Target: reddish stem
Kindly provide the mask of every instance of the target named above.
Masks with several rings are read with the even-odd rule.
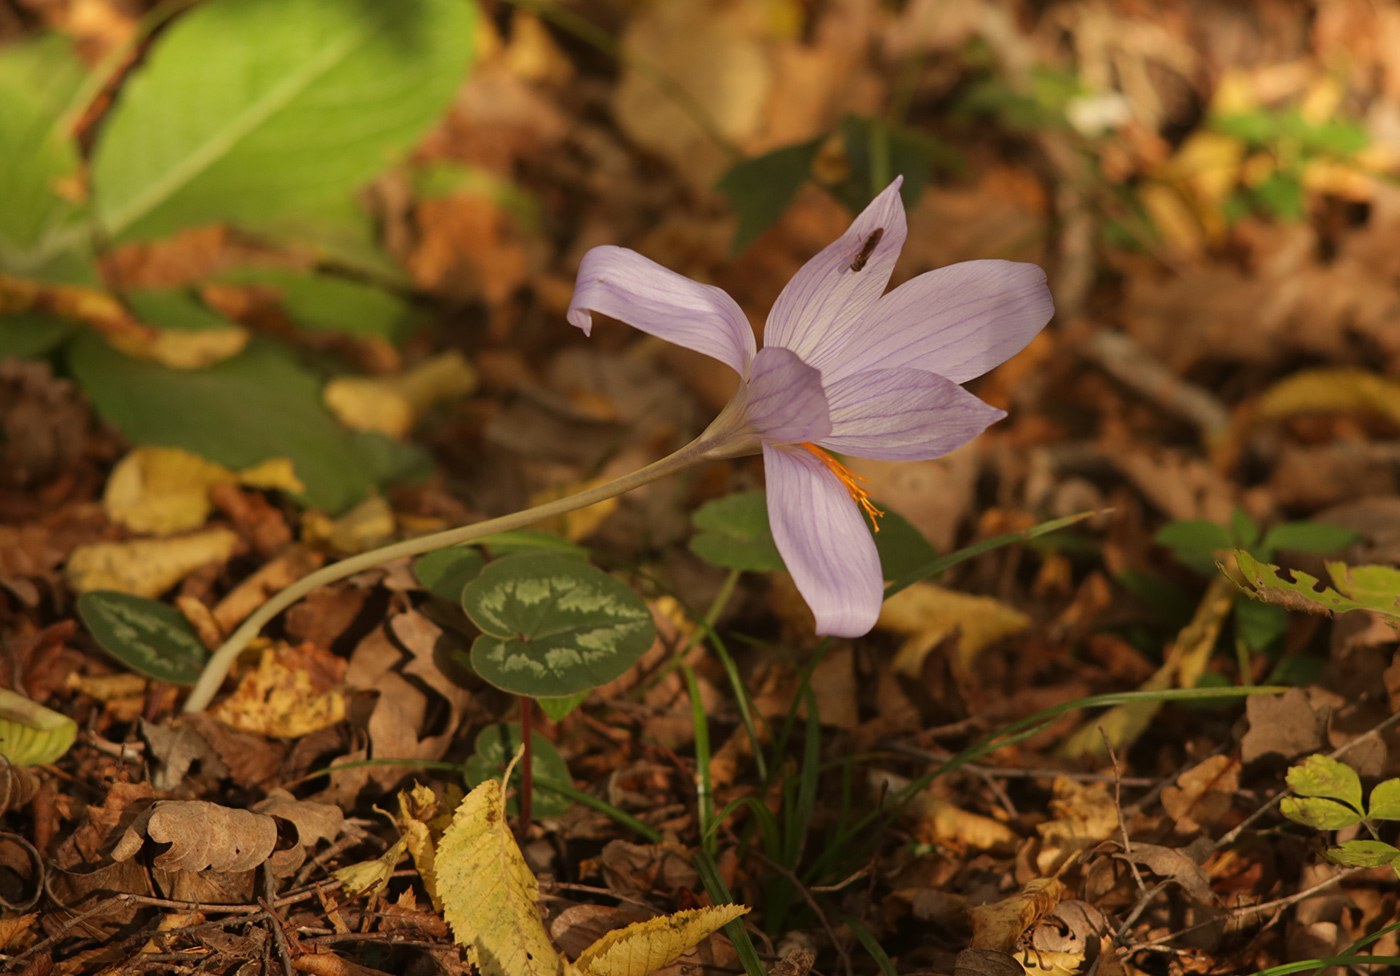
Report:
[[[533,699],[526,696],[520,696],[520,722],[523,750],[521,775],[520,826],[522,833],[527,830],[532,818],[533,776],[532,751],[532,723]]]

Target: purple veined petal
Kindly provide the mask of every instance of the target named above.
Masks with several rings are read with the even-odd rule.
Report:
[[[831,451],[877,460],[903,461],[933,459],[965,444],[1007,414],[991,406],[944,377],[918,369],[883,369],[850,375],[827,384],[826,393],[832,424],[832,434],[814,443]]]
[[[877,619],[883,598],[883,578],[879,558],[869,527],[841,481],[813,454],[801,448],[786,448],[764,443],[763,450],[767,482],[767,506],[774,539],[799,591],[815,615],[817,634],[856,638],[870,631]]]
[[[752,429],[765,440],[777,442],[813,442],[828,435],[832,428],[820,372],[801,361],[795,353],[785,349],[766,347],[757,353],[750,368],[745,413]]]
[[[824,346],[840,343],[843,332],[862,318],[884,292],[906,237],[907,226],[899,190],[904,178],[897,178],[863,210],[844,235],[807,262],[786,285],[770,311],[764,334],[764,346],[789,348],[810,364],[823,369],[819,357]]]
[[[616,318],[639,330],[722,361],[744,376],[757,348],[750,323],[735,301],[722,289],[690,280],[631,250],[615,246],[599,246],[586,253],[580,264],[575,290],[567,315],[568,321],[588,335],[592,327],[592,311]]]
[[[1033,264],[994,260],[978,260],[948,266],[911,279],[881,298],[840,349],[824,349],[822,360],[807,360],[822,370],[829,383],[836,378],[874,369],[909,367],[930,371],[959,383],[977,377],[1021,351],[1044,327],[1055,311],[1043,269]]]

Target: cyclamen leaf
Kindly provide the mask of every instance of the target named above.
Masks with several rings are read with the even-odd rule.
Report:
[[[419,557],[413,564],[413,572],[420,583],[432,594],[454,605],[459,605],[466,585],[478,576],[485,564],[485,560],[478,549],[467,546],[452,546],[431,551]]]
[[[730,904],[683,911],[633,924],[607,933],[582,952],[574,965],[586,976],[644,976],[666,965],[725,925],[750,911],[748,906]]]
[[[456,943],[468,947],[469,959],[484,976],[558,976],[563,970],[562,960],[550,942],[537,907],[539,889],[506,823],[500,781],[490,778],[474,789],[462,802],[438,844],[435,864],[443,915],[451,927]]]
[[[81,595],[77,602],[78,615],[100,646],[132,670],[148,678],[179,685],[192,685],[198,680],[209,654],[190,625],[178,610],[157,601],[114,591],[94,590]]]
[[[487,726],[476,736],[474,753],[464,763],[464,774],[470,783],[479,784],[488,779],[501,779],[508,764],[521,745],[521,728],[518,721]],[[554,744],[535,731],[532,735],[532,771],[536,782],[544,780],[568,784],[573,783],[566,762]],[[558,793],[536,787],[533,791],[532,806],[535,816],[543,818],[560,816],[569,809],[572,802]],[[507,811],[513,815],[519,815],[520,800],[517,794],[507,800]],[[522,768],[512,770],[511,788],[518,793],[522,779]]]
[[[398,0],[394,3],[358,3],[345,0],[210,0],[184,16],[158,39],[148,59],[124,86],[98,140],[92,167],[94,198],[100,220],[113,239],[151,238],[197,224],[224,221],[259,229],[284,227],[301,217],[333,214],[354,190],[406,150],[446,108],[472,56],[475,8],[465,0]]]
[[[581,561],[558,554],[537,552],[514,555],[494,561],[466,588],[462,600],[465,611],[483,632],[473,645],[470,662],[481,677],[507,692],[535,697],[562,698],[606,683],[623,674],[650,646],[656,629],[648,606],[629,587]]]

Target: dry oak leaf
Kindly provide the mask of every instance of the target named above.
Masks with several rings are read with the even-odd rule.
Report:
[[[232,556],[240,543],[238,535],[228,529],[216,528],[190,535],[161,539],[95,543],[77,546],[68,557],[65,575],[70,588],[77,593],[99,590],[113,590],[154,599],[178,583],[196,569],[211,563],[222,564]]]
[[[1151,844],[1134,843],[1131,851],[1119,851],[1112,856],[1142,865],[1154,874],[1176,881],[1190,897],[1205,903],[1213,903],[1215,899],[1208,876],[1201,866],[1184,851]]]
[[[958,593],[926,582],[918,582],[884,601],[877,624],[881,629],[907,635],[892,664],[896,671],[912,677],[919,676],[925,658],[940,642],[956,633],[960,634],[956,662],[964,669],[969,669],[982,650],[996,640],[1025,630],[1029,625],[1029,618],[1011,606],[989,597]]]
[[[508,827],[500,781],[491,778],[473,789],[458,807],[437,848],[436,871],[442,913],[452,929],[455,941],[466,947],[469,960],[483,976],[561,976],[564,963],[550,942],[538,909],[539,888]]]
[[[573,965],[586,976],[645,976],[682,955],[718,929],[748,912],[749,906],[731,904],[688,910],[635,923],[608,933],[583,951]]]
[[[212,510],[210,488],[222,484],[240,484],[257,489],[276,489],[296,493],[305,492],[305,485],[295,476],[291,460],[281,458],[268,460],[238,473],[180,448],[146,446],[133,449],[113,469],[103,494],[103,508],[109,519],[133,531],[163,536],[197,528],[203,525]]]
[[[1183,773],[1174,784],[1164,788],[1161,799],[1163,808],[1176,824],[1177,830],[1184,834],[1191,834],[1220,822],[1230,812],[1235,792],[1239,785],[1240,761],[1230,756],[1219,755],[1210,757]]]
[[[967,909],[973,925],[973,935],[969,947],[1004,952],[1012,952],[1025,935],[1039,921],[1051,913],[1065,894],[1065,886],[1053,877],[1030,880],[1017,894],[997,902]]]
[[[249,811],[229,808],[207,801],[164,801],[157,804],[134,821],[111,852],[115,861],[126,861],[139,852],[146,836],[156,843],[169,843],[169,849],[154,858],[154,866],[165,870],[239,872],[249,871],[264,863],[275,848],[278,828],[272,817]]]

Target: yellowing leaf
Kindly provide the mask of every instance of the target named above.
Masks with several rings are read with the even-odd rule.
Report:
[[[607,933],[582,952],[574,965],[586,976],[645,976],[675,959],[717,930],[750,910],[746,905],[724,905],[684,911],[639,922]]]
[[[387,501],[379,496],[371,495],[338,518],[332,520],[319,511],[307,512],[302,521],[302,540],[309,546],[329,549],[342,554],[353,555],[383,544],[393,535],[396,525],[392,510]]]
[[[1378,414],[1400,424],[1400,380],[1356,368],[1330,368],[1301,371],[1279,381],[1262,394],[1256,406],[1256,417],[1263,419],[1279,418],[1302,413],[1332,411],[1364,411]]]
[[[196,569],[206,564],[227,562],[240,541],[238,535],[227,529],[217,528],[180,537],[112,543],[96,543],[77,546],[69,556],[65,574],[70,587],[79,594],[94,590],[112,590],[150,598],[158,597]]]
[[[443,915],[451,926],[457,943],[468,947],[468,958],[484,976],[559,976],[564,964],[549,940],[537,907],[538,885],[508,828],[500,782],[491,778],[472,790],[459,806],[437,849],[437,875]]]
[[[303,492],[306,486],[294,475],[290,460],[274,459],[238,473],[179,448],[145,446],[132,450],[117,464],[108,480],[103,499],[104,510],[110,520],[137,532],[166,535],[197,528],[205,522],[212,508],[208,489],[217,484],[241,483],[256,488]]]
[[[241,677],[236,691],[209,713],[240,731],[275,737],[296,738],[335,724],[344,719],[346,711],[344,693],[338,688],[317,687],[307,658],[306,645],[296,649],[280,643],[263,650],[257,669]]]
[[[188,370],[199,369],[232,357],[243,351],[251,336],[243,327],[230,325],[204,329],[168,329],[152,330],[146,334],[109,335],[108,340],[113,346],[134,357],[154,361],[173,369]]]
[[[927,655],[943,640],[956,632],[960,634],[957,663],[967,669],[984,648],[998,639],[1024,630],[1029,624],[1029,618],[1015,608],[989,597],[957,593],[926,582],[914,584],[884,602],[877,625],[883,629],[906,635],[907,639],[897,653],[893,665],[896,671],[912,676],[917,676]]]
[[[436,867],[436,843],[446,825],[441,823],[443,818],[438,798],[431,788],[415,782],[411,790],[401,791],[398,796],[400,812],[396,822],[402,832],[402,840],[411,854],[435,910],[442,913],[442,904],[438,889]]]
[[[408,847],[407,838],[402,837],[378,858],[347,865],[334,871],[334,877],[341,882],[346,893],[353,897],[382,891],[391,877],[399,859]]]
[[[73,720],[8,689],[0,689],[0,756],[15,766],[41,765],[53,762],[66,753],[76,738],[78,727]]]
[[[397,377],[344,377],[333,380],[326,385],[323,394],[325,405],[347,426],[356,430],[381,432],[396,439],[406,437],[416,420],[436,404],[470,394],[476,387],[476,374],[461,353],[454,350],[442,354]]]
[[[1011,952],[1027,931],[1054,909],[1064,895],[1064,885],[1053,877],[1029,881],[1020,892],[1001,901],[967,909],[973,924],[972,948]]]

